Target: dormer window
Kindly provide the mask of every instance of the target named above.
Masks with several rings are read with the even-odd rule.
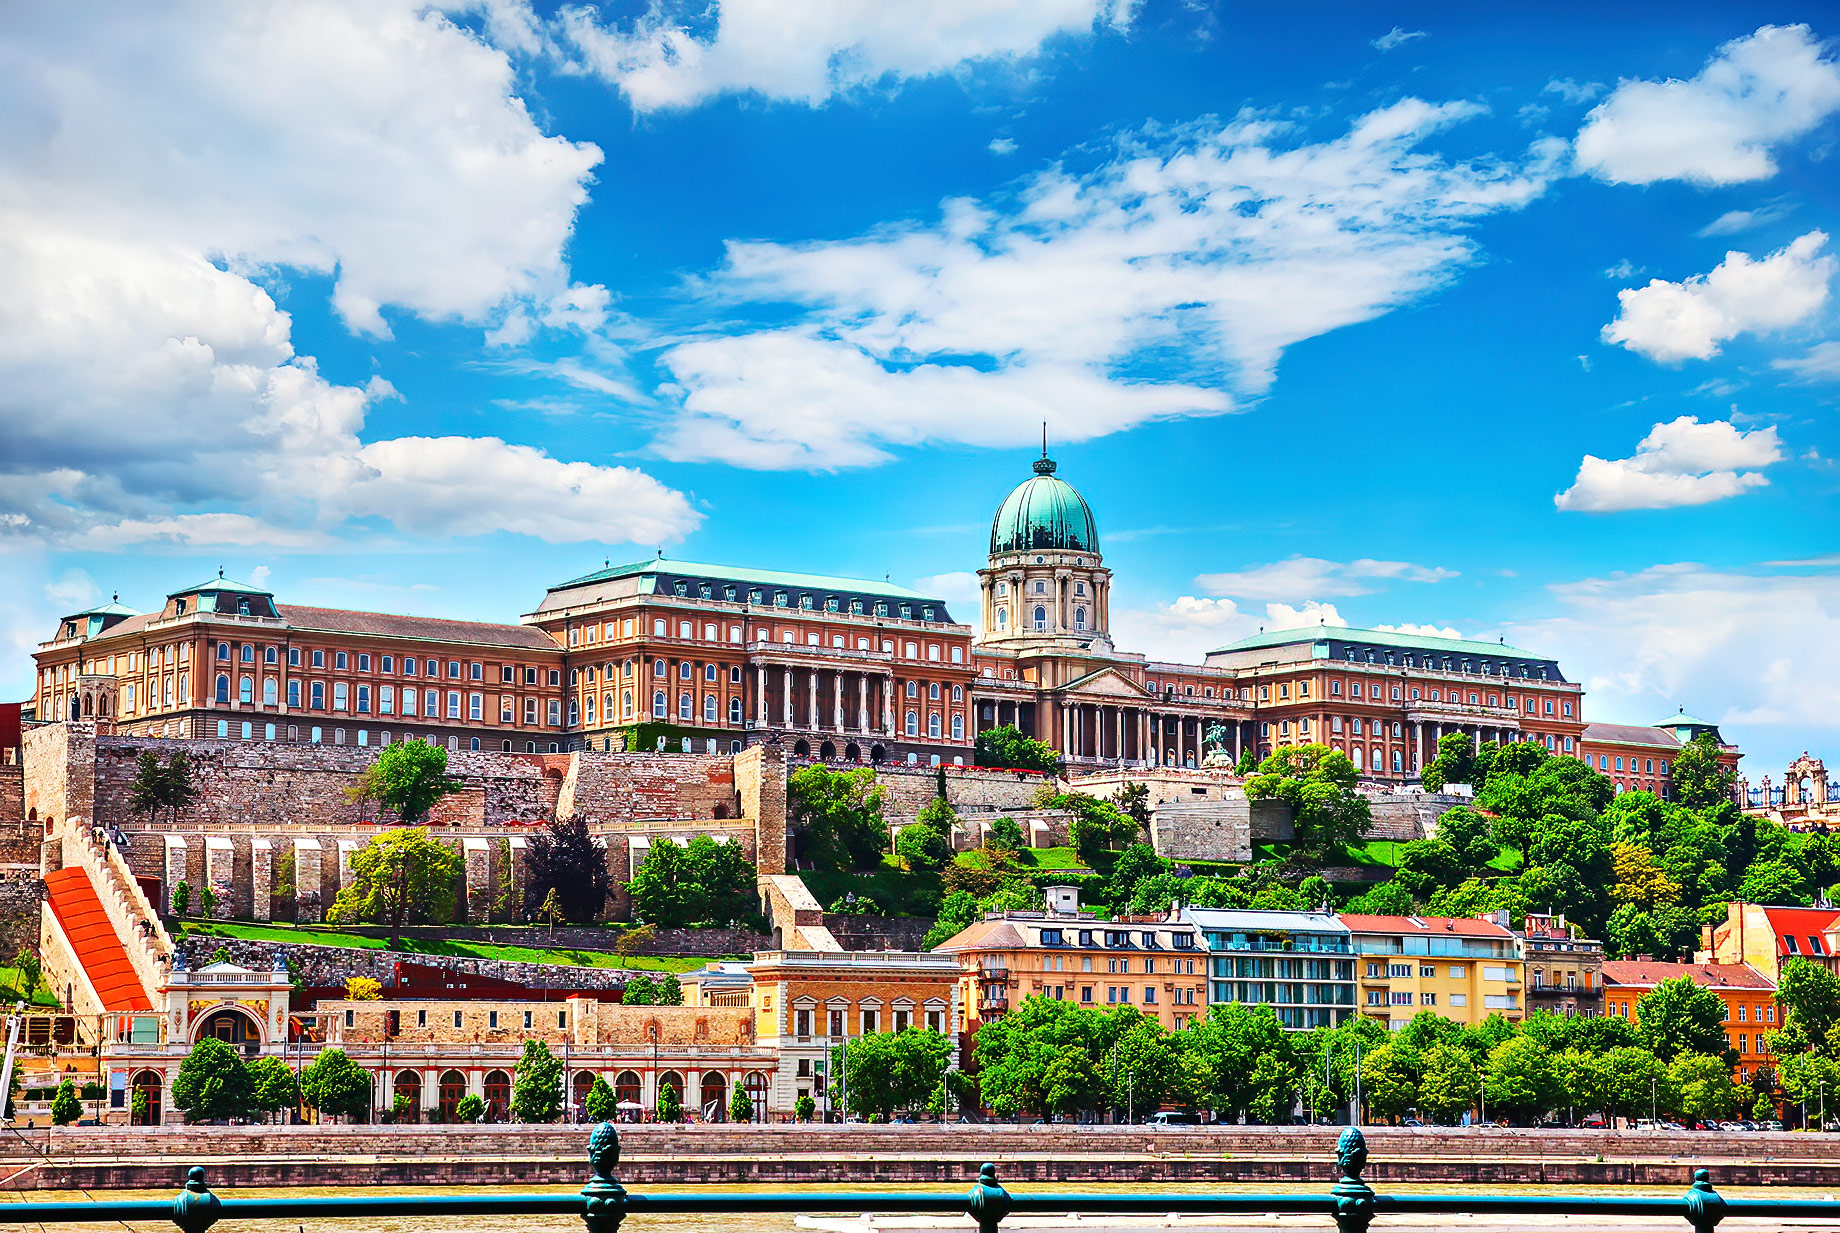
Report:
[[[175,601],[175,616],[181,616],[185,615],[187,602],[185,599],[179,599]],[[74,633],[74,625],[71,632]]]
[[[239,597],[238,602],[238,615],[243,616],[251,616],[250,605],[247,597]]]

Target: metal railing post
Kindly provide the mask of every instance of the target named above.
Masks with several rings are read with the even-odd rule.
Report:
[[[1686,1218],[1697,1233],[1714,1233],[1718,1224],[1725,1214],[1726,1200],[1714,1190],[1710,1181],[1709,1170],[1702,1168],[1695,1171],[1691,1187],[1685,1196]]]
[[[1367,1162],[1368,1154],[1364,1136],[1358,1127],[1350,1126],[1338,1138],[1337,1159],[1342,1175],[1331,1191],[1334,1199],[1334,1217],[1340,1233],[1365,1233],[1375,1214],[1376,1193],[1360,1176]]]
[[[978,1182],[972,1187],[967,1197],[967,1212],[978,1222],[980,1233],[998,1233],[999,1222],[1010,1212],[1013,1205],[1011,1197],[997,1180],[995,1163],[987,1162],[981,1166]]]
[[[619,1160],[620,1148],[617,1130],[611,1122],[601,1122],[590,1135],[587,1157],[593,1174],[581,1192],[584,1203],[582,1217],[588,1233],[616,1233],[625,1215],[627,1192],[612,1176],[612,1170]]]
[[[185,1233],[205,1233],[219,1220],[221,1213],[221,1200],[206,1187],[204,1168],[197,1166],[189,1168],[187,1180],[183,1189],[174,1201],[172,1220]]]

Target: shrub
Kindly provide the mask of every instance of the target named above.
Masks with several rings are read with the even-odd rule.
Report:
[[[455,1108],[455,1115],[458,1120],[465,1123],[476,1123],[482,1118],[485,1108],[483,1099],[478,1094],[468,1094],[460,1099]]]
[[[66,1079],[58,1086],[51,1108],[51,1115],[54,1123],[59,1126],[71,1125],[81,1117],[82,1109],[77,1097],[74,1085],[71,1080]]]

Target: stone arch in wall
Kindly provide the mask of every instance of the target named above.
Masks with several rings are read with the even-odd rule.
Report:
[[[1806,751],[1789,766],[1785,775],[1785,804],[1794,804],[1819,809],[1829,804],[1828,783],[1823,761],[1812,757]]]
[[[837,754],[836,747],[831,741],[824,741],[820,747],[819,756],[822,760],[828,762],[836,760]]]

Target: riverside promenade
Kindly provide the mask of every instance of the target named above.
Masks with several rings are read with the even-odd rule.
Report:
[[[622,1126],[621,1177],[630,1184],[729,1184],[954,1183],[976,1174],[979,1162],[995,1161],[1006,1180],[1022,1183],[1327,1182],[1340,1128],[945,1125],[647,1125]],[[142,1190],[173,1186],[190,1165],[204,1165],[216,1187],[533,1185],[580,1181],[583,1126],[310,1126],[75,1128],[16,1132],[0,1141],[0,1174],[10,1190]],[[1368,1128],[1369,1178],[1377,1182],[1456,1183],[1514,1186],[1685,1186],[1695,1166],[1715,1167],[1721,1185],[1840,1188],[1840,1134]]]

